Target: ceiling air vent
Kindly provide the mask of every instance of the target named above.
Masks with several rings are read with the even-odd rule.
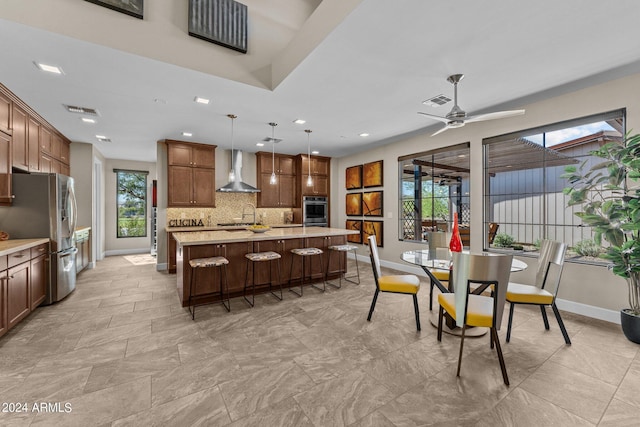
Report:
[[[282,141],[282,139],[267,137],[266,137],[261,141],[268,142],[272,142],[276,144]]]
[[[445,104],[451,101],[451,98],[448,97],[442,94],[433,97],[422,102],[425,106],[426,105],[433,107],[437,107]]]
[[[99,115],[97,111],[97,110],[91,108],[68,105],[63,104],[63,105],[68,112],[88,115],[97,116]]]
[[[111,139],[104,137],[96,137],[99,142],[111,142]]]

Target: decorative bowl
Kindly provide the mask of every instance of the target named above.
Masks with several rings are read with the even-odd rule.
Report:
[[[8,233],[4,231],[0,231],[0,241],[4,241],[9,240],[10,237]]]
[[[255,233],[263,233],[270,230],[271,229],[269,226],[261,225],[255,225],[247,227],[247,229]]]

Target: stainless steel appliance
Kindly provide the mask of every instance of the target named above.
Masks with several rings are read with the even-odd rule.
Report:
[[[50,238],[49,275],[47,294],[44,304],[50,304],[61,300],[75,289],[76,281],[75,255],[77,251],[74,239],[77,216],[77,210],[73,178],[58,174],[44,174],[40,173],[28,174],[13,173],[12,180],[14,199],[11,207],[0,207],[0,229],[8,232],[11,238],[41,238],[46,237]]]
[[[315,226],[328,227],[328,202],[327,197],[305,196],[303,199],[303,225],[308,226]]]

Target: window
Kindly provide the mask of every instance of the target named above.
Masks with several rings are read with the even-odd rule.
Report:
[[[400,208],[399,240],[418,241],[427,241],[431,232],[450,232],[454,212],[458,213],[461,229],[468,229],[470,215],[469,202],[469,144],[461,144],[456,146],[405,156],[399,158]],[[469,242],[467,238],[463,243],[468,246]]]
[[[114,170],[117,178],[117,195],[116,199],[117,211],[117,238],[138,237],[145,237],[147,234],[147,172],[141,171]]]
[[[540,240],[545,238],[566,242],[570,248],[566,258],[595,263],[592,229],[582,225],[580,219],[573,214],[582,209],[578,206],[567,208],[567,199],[562,190],[570,185],[563,175],[567,166],[601,161],[588,153],[608,142],[624,140],[624,109],[592,116],[484,140],[485,207],[485,228],[491,223],[497,224],[498,230],[492,242],[486,240],[484,248],[497,248],[510,247],[517,250],[536,251]],[[592,248],[588,252],[583,248]]]

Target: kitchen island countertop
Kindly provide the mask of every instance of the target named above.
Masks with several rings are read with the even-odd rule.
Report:
[[[45,243],[49,243],[49,238],[33,238],[31,239],[16,239],[12,240],[0,241],[0,256],[8,255],[9,254],[26,249]]]
[[[360,233],[359,231],[336,228],[320,227],[283,227],[281,228],[272,228],[266,232],[256,233],[246,229],[201,231],[197,232],[182,232],[174,233],[173,236],[178,245],[187,246],[240,242],[303,238],[312,237],[337,236],[341,236]]]

